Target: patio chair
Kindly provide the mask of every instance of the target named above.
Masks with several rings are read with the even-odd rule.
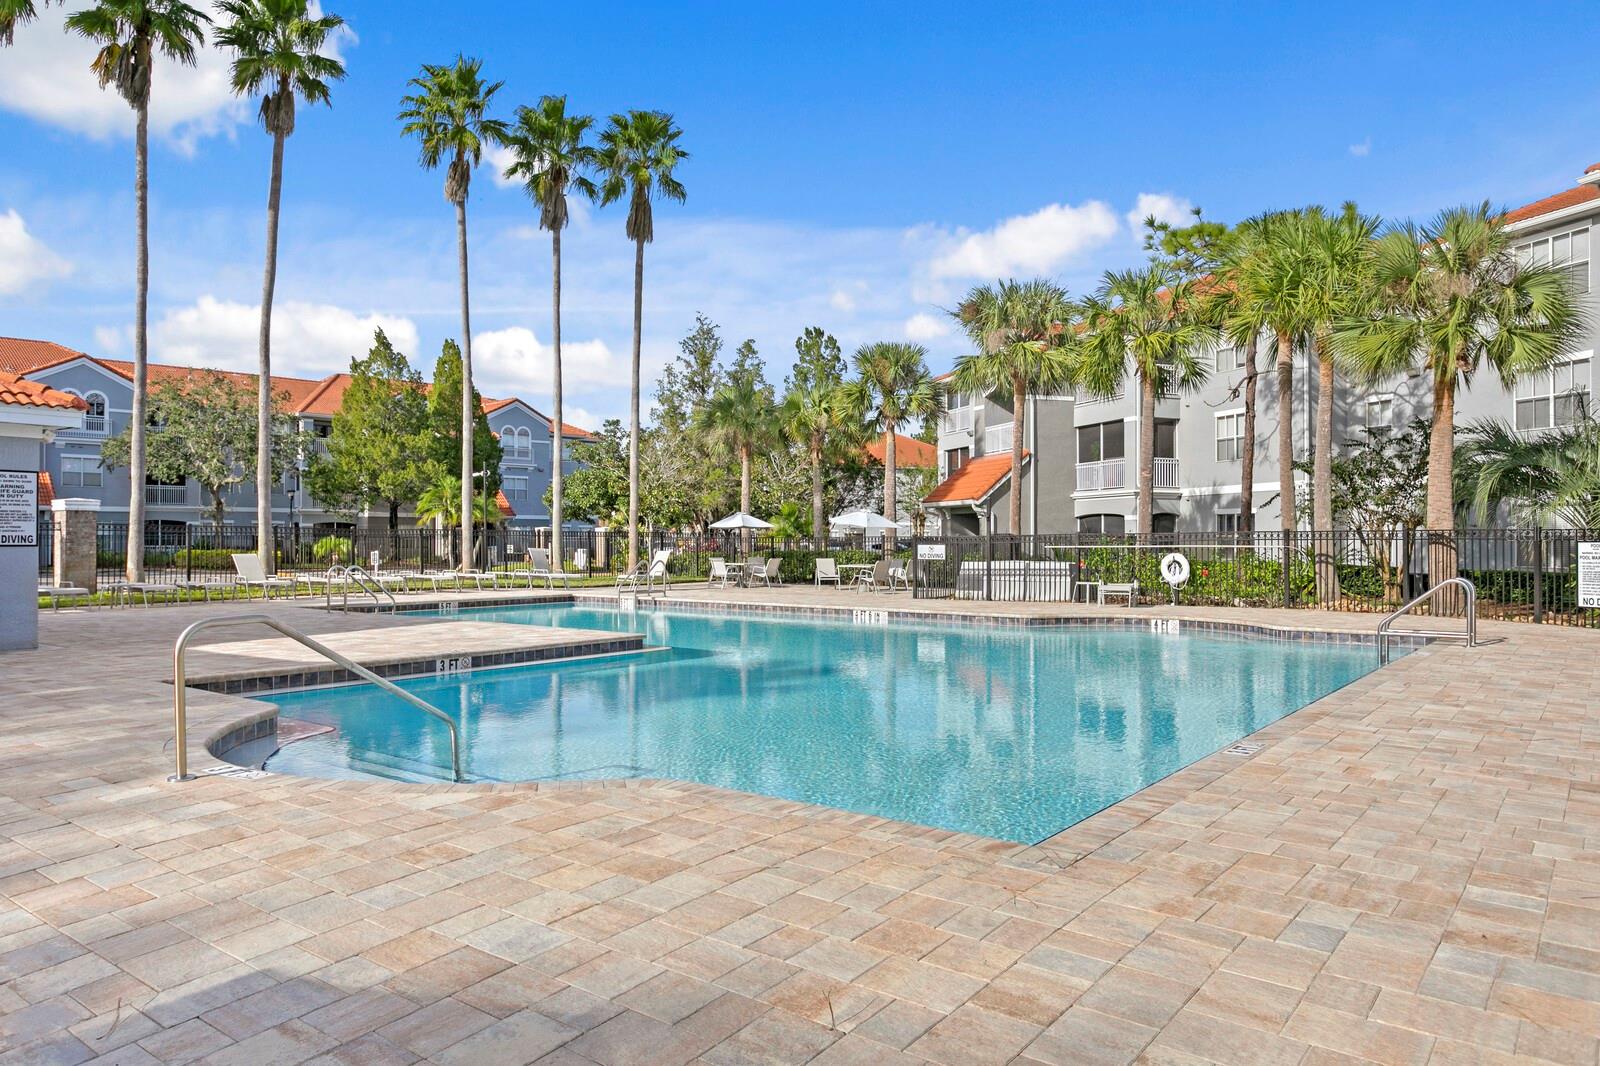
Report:
[[[826,583],[832,583],[836,586],[841,586],[841,579],[837,566],[837,561],[829,557],[818,557],[814,562],[814,584],[819,587]]]
[[[889,590],[903,589],[908,591],[912,588],[907,562],[898,560],[891,563],[889,570]]]
[[[659,583],[661,593],[664,597],[667,592],[668,577],[667,568],[672,552],[669,548],[656,551],[649,563],[639,563],[633,568],[618,575],[615,586],[618,592],[629,591],[637,591],[653,592]]]
[[[272,590],[286,590],[291,597],[295,595],[297,590],[297,582],[292,578],[270,577],[266,575],[259,556],[254,553],[236,553],[231,556],[237,575],[237,583],[245,589],[247,600],[254,589],[260,588],[264,598],[270,598]]]
[[[727,561],[721,557],[712,557],[709,562],[707,582],[707,588],[711,587],[715,583],[720,583],[721,587],[727,588],[732,579],[732,575],[729,569]]]
[[[781,559],[774,557],[769,557],[761,568],[748,571],[747,584],[752,584],[758,580],[767,586],[782,585],[780,572],[781,564]]]
[[[1101,583],[1099,587],[1099,603],[1103,605],[1111,598],[1118,598],[1125,599],[1129,608],[1136,607],[1138,603],[1139,587],[1138,581],[1123,583]]]
[[[854,585],[857,590],[868,589],[872,591],[889,590],[891,562],[887,559],[880,559],[873,566],[871,570],[865,570],[858,572]]]
[[[546,549],[530,549],[528,553],[529,565],[528,575],[531,588],[533,580],[544,580],[547,588],[553,587],[553,583],[559,579],[565,587],[570,587],[570,578],[563,569],[550,570],[549,553]]]
[[[59,600],[63,598],[72,599],[87,597],[91,595],[88,589],[74,586],[61,586],[39,585],[37,594],[41,597],[49,596],[52,610],[58,610]]]

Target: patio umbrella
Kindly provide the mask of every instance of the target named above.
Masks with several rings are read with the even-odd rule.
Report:
[[[866,532],[896,530],[898,527],[896,523],[876,513],[865,510],[857,510],[837,515],[830,519],[830,526],[861,530]]]
[[[711,529],[755,529],[759,530],[772,529],[772,524],[743,512],[737,512],[710,524]]]

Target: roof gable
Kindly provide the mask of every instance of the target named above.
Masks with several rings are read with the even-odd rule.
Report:
[[[922,501],[926,504],[981,503],[995,492],[1010,476],[1010,455],[1002,453],[982,457],[969,462],[939,485]],[[1024,452],[1024,463],[1030,457]]]

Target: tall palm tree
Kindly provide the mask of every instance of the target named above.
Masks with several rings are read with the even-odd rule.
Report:
[[[1600,529],[1600,421],[1587,417],[1531,438],[1503,420],[1483,420],[1465,426],[1455,452],[1456,489],[1470,505],[1462,510],[1488,520],[1502,506],[1509,507],[1516,520],[1527,525],[1559,522],[1576,529]]]
[[[480,60],[459,56],[452,66],[424,64],[421,74],[407,83],[416,91],[403,97],[398,117],[403,123],[402,134],[418,138],[420,163],[430,171],[446,161],[445,198],[454,205],[456,214],[462,333],[462,389],[461,514],[469,516],[462,528],[462,568],[470,566],[465,547],[472,542],[473,431],[477,412],[473,408],[472,357],[466,208],[472,171],[480,161],[485,148],[501,142],[509,131],[504,122],[487,116],[488,108],[503,83],[483,81]]]
[[[1158,263],[1140,269],[1106,273],[1099,288],[1081,304],[1083,331],[1075,349],[1073,377],[1090,395],[1109,396],[1119,391],[1130,371],[1137,377],[1140,392],[1139,413],[1138,534],[1149,535],[1153,530],[1156,401],[1159,395],[1191,390],[1204,384],[1209,374],[1198,353],[1215,343],[1219,332],[1201,305],[1194,280],[1182,278],[1171,266]]]
[[[98,0],[92,6],[67,16],[68,30],[102,45],[91,65],[102,89],[111,85],[136,112],[136,294],[132,409],[130,415],[130,491],[126,575],[131,582],[144,579],[144,488],[147,461],[146,436],[148,409],[148,340],[149,248],[148,141],[149,107],[156,54],[193,66],[210,17],[181,0]]]
[[[724,445],[736,454],[740,467],[740,511],[749,514],[752,494],[751,473],[756,455],[775,445],[780,438],[780,422],[768,394],[750,375],[736,375],[716,391],[705,406],[696,413],[693,424],[695,429]],[[746,552],[749,546],[748,532],[745,537]]]
[[[603,172],[601,203],[608,204],[629,197],[625,234],[635,242],[633,326],[631,362],[628,534],[628,566],[631,570],[638,562],[640,398],[640,375],[644,246],[653,240],[653,200],[658,196],[681,204],[686,199],[686,190],[675,174],[676,167],[689,155],[677,142],[682,133],[670,115],[659,111],[633,110],[623,114],[612,114],[608,127],[600,135],[599,164]]]
[[[921,345],[892,342],[876,342],[860,346],[852,358],[858,378],[846,385],[849,406],[865,421],[869,434],[885,436],[884,516],[891,521],[897,521],[897,480],[896,434],[907,421],[938,415],[943,408],[942,393],[926,366],[926,349]],[[892,534],[885,538],[886,546],[893,543]]]
[[[1431,585],[1456,576],[1454,473],[1454,427],[1456,394],[1486,362],[1509,390],[1521,376],[1551,368],[1580,339],[1585,320],[1570,280],[1561,265],[1518,262],[1503,216],[1486,203],[1446,210],[1426,225],[1402,224],[1380,237],[1371,251],[1372,312],[1343,322],[1334,331],[1335,343],[1354,375],[1375,383],[1412,369],[1427,371],[1433,382],[1428,475],[1429,577]]]
[[[1320,208],[1307,209],[1296,223],[1303,228],[1308,264],[1303,308],[1318,366],[1318,385],[1313,434],[1312,463],[1313,530],[1328,533],[1333,529],[1333,426],[1337,399],[1333,329],[1341,321],[1359,314],[1370,291],[1362,273],[1370,259],[1368,252],[1380,224],[1378,217],[1361,215],[1353,202],[1346,202],[1338,214],[1328,214]],[[1333,540],[1326,535],[1314,544],[1314,569],[1319,601],[1328,605],[1338,600],[1339,590]]]
[[[15,27],[20,24],[26,24],[37,17],[37,11],[33,0],[0,0],[0,46],[8,46],[13,43]],[[43,5],[47,6],[54,0],[42,0]]]
[[[594,122],[592,116],[566,114],[566,96],[543,96],[535,108],[519,107],[505,142],[515,158],[505,171],[506,177],[519,180],[539,209],[539,226],[551,233],[553,384],[551,517],[551,553],[557,563],[562,559],[563,489],[563,397],[561,335],[561,234],[569,219],[567,196],[569,189],[593,200],[599,191],[588,173],[596,167],[597,151],[585,143],[585,135]]]
[[[1028,393],[1057,391],[1070,383],[1071,363],[1066,344],[1073,309],[1063,288],[1043,278],[1024,282],[1001,281],[995,286],[975,286],[952,313],[979,351],[959,358],[950,384],[955,390],[983,395],[1001,391],[1011,397],[1013,416],[1009,532],[1022,533],[1022,474]]]
[[[1239,306],[1230,334],[1250,329],[1271,334],[1275,343],[1278,426],[1277,441],[1281,527],[1287,535],[1297,528],[1294,486],[1294,349],[1307,339],[1310,329],[1306,311],[1305,290],[1309,283],[1311,263],[1303,226],[1298,224],[1299,212],[1273,212],[1258,219],[1252,241],[1232,278]]]
[[[859,443],[859,420],[854,417],[842,387],[818,381],[795,387],[786,397],[780,412],[780,418],[785,434],[806,448],[811,471],[811,491],[812,501],[811,534],[815,542],[820,544],[824,535],[824,464],[829,448],[840,444]]]
[[[297,97],[311,104],[330,102],[330,82],[342,79],[346,71],[338,59],[322,53],[330,36],[345,24],[337,15],[311,15],[306,0],[221,0],[216,7],[229,21],[216,32],[215,43],[233,50],[232,88],[240,96],[262,94],[258,116],[273,140],[267,207],[266,252],[259,326],[256,482],[257,490],[257,544],[263,569],[270,574],[275,567],[271,497],[272,457],[271,319],[275,288],[284,145],[294,130]]]

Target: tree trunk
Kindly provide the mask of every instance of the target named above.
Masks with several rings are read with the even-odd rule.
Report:
[[[400,501],[396,500],[389,501],[388,528],[391,533],[396,532],[399,526]]]
[[[207,490],[212,497],[212,514],[215,531],[219,545],[223,541],[226,522],[226,505],[223,494],[220,489],[214,487]]]
[[[1245,347],[1246,371],[1244,386],[1243,438],[1242,444],[1239,529],[1243,532],[1254,532],[1254,499],[1253,486],[1255,467],[1257,399],[1257,338],[1253,335]]]
[[[1140,394],[1138,500],[1137,532],[1142,536],[1148,536],[1153,532],[1156,381],[1141,371],[1139,375]]]
[[[280,131],[274,134],[268,199],[265,261],[259,331],[258,367],[256,483],[256,518],[258,553],[264,574],[275,574],[275,553],[273,549],[272,476],[272,400],[270,347],[271,343],[271,320],[275,288],[283,158],[285,137]]]
[[[137,108],[136,139],[136,302],[134,330],[134,358],[129,451],[130,487],[127,540],[126,576],[131,583],[144,580],[144,529],[148,402],[147,375],[148,353],[147,314],[149,286],[148,202],[148,99]]]
[[[1427,509],[1428,574],[1430,588],[1458,575],[1457,552],[1454,535],[1453,464],[1455,379],[1453,374],[1435,380],[1428,464]],[[1439,604],[1441,608],[1456,601],[1456,596],[1443,596]]]
[[[891,522],[896,522],[897,499],[896,470],[897,459],[896,446],[896,429],[892,424],[886,433],[885,450],[884,517]],[[894,530],[884,530],[883,545],[886,553],[893,550],[894,538]]]
[[[1293,395],[1293,338],[1285,333],[1278,333],[1276,359],[1278,416],[1278,462],[1281,527],[1285,534],[1292,533],[1297,529],[1294,472]]]
[[[1020,536],[1022,531],[1023,448],[1025,423],[1026,383],[1018,376],[1013,381],[1013,438],[1011,446],[1011,487],[1009,512],[1010,534]],[[1039,488],[1036,479],[1035,492]]]
[[[628,553],[627,566],[631,571],[638,563],[637,545],[639,518],[640,369],[642,316],[642,292],[644,269],[644,240],[637,237],[634,271],[635,282],[630,380],[631,384],[630,405],[628,538]]]
[[[466,204],[463,199],[456,203],[458,235],[458,255],[462,325],[462,417],[461,440],[461,532],[462,548],[461,569],[470,569],[474,527],[473,516],[474,433],[476,412],[474,408],[472,371]]]
[[[740,513],[750,514],[751,500],[751,467],[754,450],[747,445],[739,448],[740,464]],[[747,529],[742,532],[743,554],[748,557],[752,547],[753,531]]]
[[[820,436],[813,436],[810,449],[812,490],[812,533],[814,550],[821,550],[824,534],[824,517],[823,444]]]
[[[1313,528],[1316,580],[1319,602],[1329,606],[1337,601],[1340,594],[1335,559],[1335,540],[1333,529],[1331,470],[1336,387],[1331,339],[1325,331],[1319,331],[1316,342],[1318,362],[1318,393],[1315,420],[1313,463]]]
[[[553,313],[552,326],[553,366],[553,401],[551,471],[551,552],[552,568],[559,570],[565,568],[562,544],[563,506],[563,395],[561,341],[561,234],[558,228],[552,230]]]

